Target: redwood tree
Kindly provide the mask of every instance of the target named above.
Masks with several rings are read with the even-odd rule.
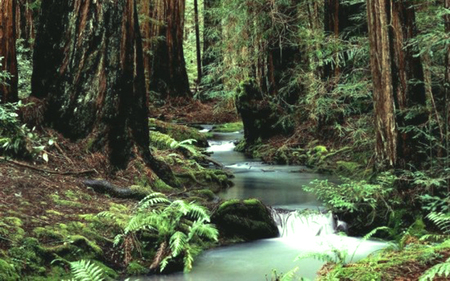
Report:
[[[16,28],[15,24],[16,2],[15,0],[1,0],[0,3],[0,65],[1,63],[0,72],[4,72],[5,71],[9,73],[9,78],[4,81],[0,81],[0,102],[3,103],[17,101],[18,99],[18,92],[17,90],[18,80],[16,50]]]
[[[152,48],[153,58],[152,67],[150,77],[150,91],[158,93],[161,99],[174,98],[187,98],[192,96],[189,85],[184,56],[183,45],[184,18],[185,12],[185,0],[152,0],[150,15],[152,16],[149,36],[156,38],[160,38]]]
[[[416,146],[418,142],[412,133],[399,133],[398,125],[403,126],[413,125],[417,126],[424,122],[427,117],[422,114],[418,114],[412,119],[406,120],[405,116],[408,109],[414,106],[425,105],[425,91],[423,82],[411,84],[410,80],[423,81],[423,71],[420,60],[414,57],[412,51],[405,47],[405,42],[416,35],[415,18],[413,3],[403,0],[398,1],[388,0],[367,0],[368,27],[369,31],[371,67],[374,88],[373,94],[375,113],[376,139],[376,153],[377,163],[380,168],[398,167],[404,168],[409,164],[419,164],[420,155]]]
[[[32,48],[32,41],[34,40],[35,36],[34,13],[32,6],[34,0],[17,0],[18,5],[16,5],[16,23],[17,39],[25,39],[25,45],[30,48]]]
[[[159,165],[151,155],[149,150],[148,105],[145,90],[141,41],[135,0],[99,1],[89,1],[75,0],[69,1],[47,0],[42,3],[41,15],[34,52],[34,67],[32,83],[33,96],[45,100],[47,105],[45,116],[45,121],[67,137],[75,140],[88,139],[94,150],[103,152],[108,155],[112,167],[121,169],[126,167],[130,160],[140,157],[170,184],[175,183],[165,165]]]

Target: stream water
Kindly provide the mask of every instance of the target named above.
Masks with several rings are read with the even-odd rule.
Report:
[[[223,164],[235,174],[233,181],[236,185],[219,195],[225,199],[239,198],[237,199],[258,198],[274,209],[273,213],[281,234],[279,238],[267,239],[209,250],[201,254],[196,260],[192,271],[187,274],[179,273],[163,276],[149,276],[138,280],[193,281],[234,281],[271,280],[272,272],[274,268],[278,274],[287,272],[298,267],[297,275],[313,280],[323,263],[315,259],[310,258],[294,261],[298,255],[310,252],[330,253],[337,249],[346,255],[347,260],[358,260],[386,246],[383,242],[366,241],[356,238],[335,234],[335,222],[330,214],[301,214],[299,210],[310,209],[319,211],[323,208],[313,195],[303,191],[301,186],[309,184],[313,179],[326,179],[324,175],[307,172],[304,167],[294,166],[266,165],[246,157],[241,153],[234,151],[234,141],[243,137],[239,132],[234,133],[216,133],[211,141],[209,150],[214,153],[212,157]]]

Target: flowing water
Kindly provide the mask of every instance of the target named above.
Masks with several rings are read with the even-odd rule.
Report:
[[[294,261],[298,255],[311,252],[330,253],[339,250],[347,261],[360,259],[375,251],[383,248],[387,244],[380,242],[366,241],[356,238],[339,235],[335,233],[337,225],[343,223],[335,220],[330,214],[320,214],[304,211],[308,210],[323,210],[322,206],[313,195],[303,191],[301,186],[310,184],[313,179],[326,179],[326,176],[309,172],[302,167],[296,166],[266,165],[246,157],[242,154],[234,151],[234,141],[242,137],[241,133],[217,133],[211,141],[209,151],[214,152],[213,157],[236,175],[232,182],[236,185],[219,195],[225,199],[239,198],[237,199],[258,198],[268,205],[273,207],[274,218],[277,223],[281,234],[279,238],[267,239],[209,250],[201,254],[196,260],[192,271],[187,274],[179,273],[163,276],[151,276],[138,279],[143,280],[162,280],[175,281],[179,280],[194,281],[234,281],[271,280],[272,272],[275,268],[277,273],[285,273],[297,267],[297,275],[313,280],[323,263],[315,259],[310,258]]]

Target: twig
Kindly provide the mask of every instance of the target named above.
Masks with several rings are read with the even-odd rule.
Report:
[[[97,171],[96,170],[92,170],[74,171],[62,172],[47,170],[42,169],[23,163],[13,160],[8,159],[4,157],[0,157],[0,160],[2,160],[12,164],[26,168],[37,171],[51,174],[66,175],[73,175],[88,174],[97,173]]]

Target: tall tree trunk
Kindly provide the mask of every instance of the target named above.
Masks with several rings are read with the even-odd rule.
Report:
[[[32,43],[35,37],[34,13],[31,7],[33,0],[17,0],[18,5],[16,5],[16,26],[17,38],[25,40],[25,46],[30,48],[34,47]]]
[[[200,85],[202,78],[202,62],[201,51],[200,36],[199,19],[198,4],[198,0],[194,0],[194,6],[195,26],[196,45],[197,63],[197,86]]]
[[[391,0],[367,0],[368,30],[369,30],[370,52],[371,70],[374,87],[373,94],[375,118],[376,140],[376,163],[379,169],[394,167],[397,162],[397,130],[395,122],[395,115],[394,94],[391,69],[391,65],[390,42],[388,26],[389,23],[387,14],[388,12],[386,2]]]
[[[390,42],[392,54],[392,68],[394,95],[397,111],[397,123],[399,127],[413,126],[417,127],[424,124],[427,120],[428,115],[425,111],[426,101],[426,94],[424,80],[424,71],[420,57],[415,57],[412,47],[406,46],[407,41],[413,39],[417,34],[417,30],[415,20],[415,12],[412,1],[400,0],[402,1],[391,1],[389,9],[391,11],[390,20],[391,24],[390,27],[391,35]],[[398,167],[403,168],[407,168],[408,164],[413,164],[418,168],[425,156],[418,147],[425,139],[415,137],[417,133],[413,131],[399,133],[398,143]],[[422,105],[422,112],[414,113],[414,117],[406,117],[410,109],[415,107],[415,110]]]
[[[449,112],[450,110],[449,106],[450,90],[450,44],[448,44],[447,49],[445,60],[446,69],[445,73],[444,90],[444,115],[443,113],[444,121],[444,137],[445,139],[444,144],[445,150],[444,148],[446,159],[449,153],[449,127],[450,119],[449,121],[450,116]],[[446,14],[444,17],[445,23],[445,31],[450,34],[450,15]],[[446,9],[450,9],[450,0],[445,0],[444,4]],[[448,166],[448,162],[446,162],[446,166]]]
[[[7,71],[11,77],[3,81],[0,77],[0,103],[13,102],[18,100],[18,77],[17,68],[16,45],[16,27],[15,22],[16,4],[16,0],[0,0],[0,72]]]
[[[153,36],[160,37],[164,37],[164,40],[160,40],[156,45],[153,52],[153,64],[150,82],[150,90],[159,94],[162,99],[173,98],[191,98],[192,94],[189,87],[189,83],[187,74],[183,48],[183,34],[184,26],[185,4],[185,0],[153,0],[155,2],[153,14],[156,21],[152,27]]]
[[[427,119],[427,113],[416,113],[413,118],[407,118],[406,116],[412,107],[425,106],[426,100],[423,69],[420,59],[415,57],[411,48],[406,47],[406,42],[416,36],[415,13],[412,2],[404,0],[367,0],[370,45],[371,49],[371,67],[374,86],[374,95],[375,117],[377,136],[376,152],[377,162],[381,169],[393,167],[406,169],[412,163],[418,168],[424,155],[419,152],[420,139],[415,138],[415,132],[411,131],[399,133],[399,127],[419,126],[425,123]]]
[[[64,135],[73,139],[86,139],[92,150],[100,151],[109,156],[110,163],[113,168],[124,169],[132,159],[140,157],[170,184],[174,184],[173,177],[168,171],[166,166],[156,162],[149,150],[148,104],[145,92],[142,50],[135,0],[99,1],[72,0],[68,1],[48,0],[42,2],[42,10],[34,53],[34,67],[32,83],[33,96],[46,100],[45,121]]]

